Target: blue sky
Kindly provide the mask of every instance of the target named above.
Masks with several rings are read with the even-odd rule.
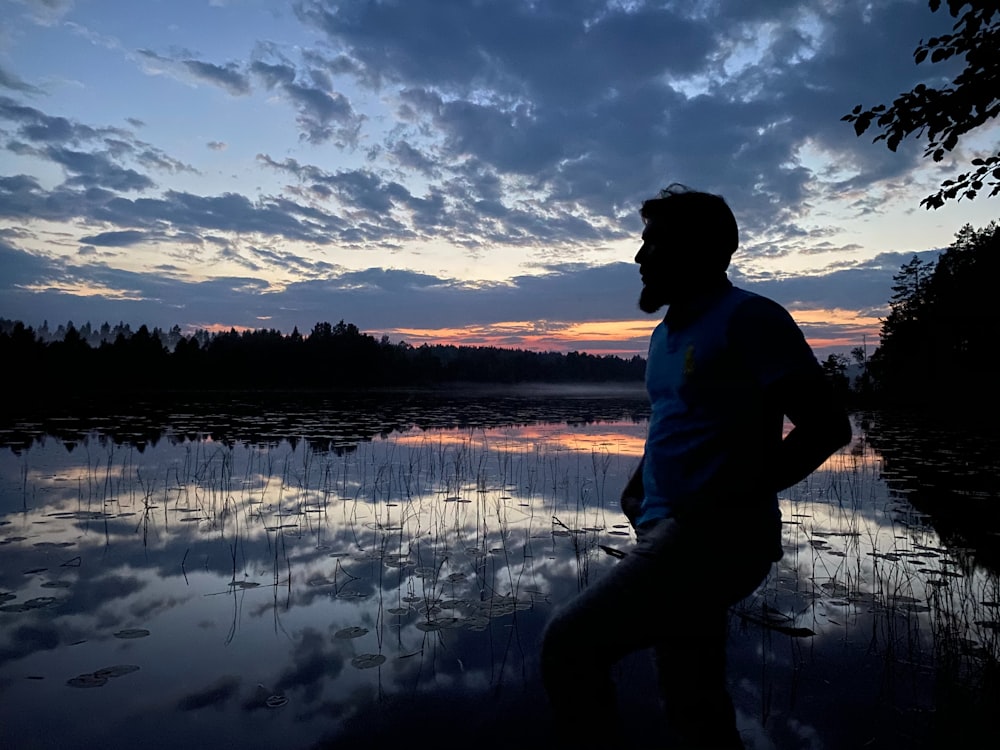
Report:
[[[671,181],[725,195],[741,223],[741,249],[733,259],[733,280],[788,305],[820,354],[875,341],[895,270],[914,254],[946,248],[962,225],[985,226],[996,214],[997,200],[962,201],[928,212],[917,204],[958,167],[922,159],[923,141],[907,142],[894,154],[839,119],[855,105],[887,102],[919,81],[940,82],[956,69],[912,62],[918,41],[949,30],[953,19],[920,0],[746,0],[742,1],[368,0],[269,2],[261,0],[0,0],[0,316],[39,324],[122,322],[184,328],[300,328],[342,319],[390,339],[641,354],[656,318],[637,311],[638,275],[632,261],[640,230],[637,206]],[[999,139],[995,126],[959,146],[958,165]]]

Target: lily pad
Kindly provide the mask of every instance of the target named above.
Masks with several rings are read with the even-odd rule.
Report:
[[[116,665],[96,670],[93,675],[99,678],[112,678],[122,676],[139,670],[141,668],[136,665]]]
[[[351,660],[351,665],[359,669],[366,669],[376,667],[382,664],[386,661],[386,656],[379,654],[362,654],[355,657]]]
[[[130,628],[128,629],[124,629],[113,634],[115,638],[126,639],[134,639],[146,637],[150,635],[150,631],[146,629],[136,628]]]
[[[442,617],[444,618],[429,619],[416,623],[417,629],[426,632],[430,632],[452,627],[456,626],[459,622],[458,618],[450,617]]]
[[[288,698],[283,695],[270,695],[265,701],[265,705],[269,708],[277,708],[286,705],[288,702]]]
[[[66,684],[71,687],[80,688],[94,688],[103,686],[107,681],[107,677],[98,676],[93,672],[88,674],[82,674],[69,679]]]
[[[367,628],[356,626],[339,629],[334,635],[335,638],[342,639],[351,639],[361,637],[369,632]]]
[[[44,608],[52,605],[59,601],[56,597],[35,597],[24,602],[24,606],[31,609]]]

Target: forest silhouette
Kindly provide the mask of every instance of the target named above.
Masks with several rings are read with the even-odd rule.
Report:
[[[353,323],[317,323],[308,335],[302,336],[297,329],[287,336],[275,329],[209,334],[203,330],[184,337],[176,326],[168,333],[142,325],[133,333],[120,323],[113,340],[103,339],[94,347],[88,339],[107,336],[114,330],[107,323],[96,331],[88,324],[78,329],[71,322],[49,341],[19,321],[0,320],[0,358],[14,366],[8,368],[9,387],[22,394],[68,395],[253,390],[322,390],[353,388],[429,386],[448,383],[595,382],[641,382],[646,362],[638,356],[627,359],[612,355],[599,356],[578,352],[562,353],[488,347],[395,343],[363,333]]]

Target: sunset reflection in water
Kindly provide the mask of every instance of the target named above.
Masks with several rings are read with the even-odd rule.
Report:
[[[621,489],[642,453],[645,422],[603,422],[395,432],[347,450],[318,450],[304,440],[265,446],[186,439],[162,440],[140,451],[94,434],[70,449],[56,439],[40,440],[23,452],[0,451],[0,692],[0,723],[16,747],[30,742],[43,730],[53,746],[120,745],[130,727],[148,748],[214,742],[295,747],[371,736],[374,721],[388,734],[393,720],[418,707],[454,705],[467,713],[457,724],[488,725],[495,705],[542,722],[546,713],[536,674],[538,633],[552,609],[616,562],[601,547],[627,551],[633,538],[617,503]],[[804,691],[820,704],[835,690],[878,702],[868,683],[846,685],[823,669],[830,652],[870,669],[887,670],[883,657],[906,645],[910,665],[894,669],[922,688],[905,700],[923,706],[931,692],[925,671],[941,616],[988,623],[997,617],[981,604],[995,599],[996,580],[968,566],[944,547],[929,525],[881,477],[880,457],[860,440],[782,496],[786,556],[763,587],[734,611],[732,668],[742,730],[760,746],[812,726],[819,737],[847,731],[802,704]],[[654,701],[648,673],[626,666],[620,676],[624,689]],[[964,633],[982,649],[996,648],[995,630]],[[705,550],[739,563],[739,549]],[[698,616],[672,601],[669,616]],[[811,676],[792,689],[789,675]],[[807,642],[813,657],[793,648]]]

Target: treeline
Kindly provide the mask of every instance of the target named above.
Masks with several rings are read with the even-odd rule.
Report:
[[[75,335],[92,347],[97,348],[103,343],[113,343],[120,335],[127,339],[133,335],[133,331],[129,323],[122,321],[114,325],[106,321],[100,326],[93,326],[88,321],[77,328],[72,321],[58,324],[55,329],[50,328],[47,319],[42,325],[33,331],[37,339],[42,342],[62,341],[70,329],[75,329]],[[179,325],[176,325],[166,331],[155,326],[150,333],[172,351],[180,339],[185,337]],[[16,325],[16,321],[0,318],[0,333],[11,333]],[[212,334],[205,330],[197,330],[192,334],[202,346],[208,342]]]
[[[89,394],[116,394],[165,390],[187,392],[238,390],[321,390],[338,388],[420,386],[460,382],[484,383],[642,381],[646,361],[638,355],[627,360],[613,355],[597,356],[584,353],[537,352],[506,348],[391,343],[386,336],[378,340],[350,323],[318,323],[307,336],[295,330],[288,336],[274,329],[208,334],[202,330],[187,337],[172,329],[175,339],[172,347],[166,343],[163,332],[143,325],[129,336],[120,330],[115,339],[92,346],[76,327],[68,323],[61,339],[43,340],[32,329],[17,321],[0,320],[0,359],[7,364],[7,382],[14,393]]]
[[[823,364],[848,397],[860,405],[899,406],[922,411],[933,410],[959,404],[994,414],[998,410],[996,353],[1000,318],[1000,308],[995,297],[1000,279],[1000,226],[995,221],[979,231],[967,224],[956,236],[954,243],[934,261],[924,261],[915,256],[894,275],[889,315],[882,321],[879,346],[869,358],[862,349],[853,349],[851,358],[833,354]],[[856,375],[849,378],[852,361]]]

